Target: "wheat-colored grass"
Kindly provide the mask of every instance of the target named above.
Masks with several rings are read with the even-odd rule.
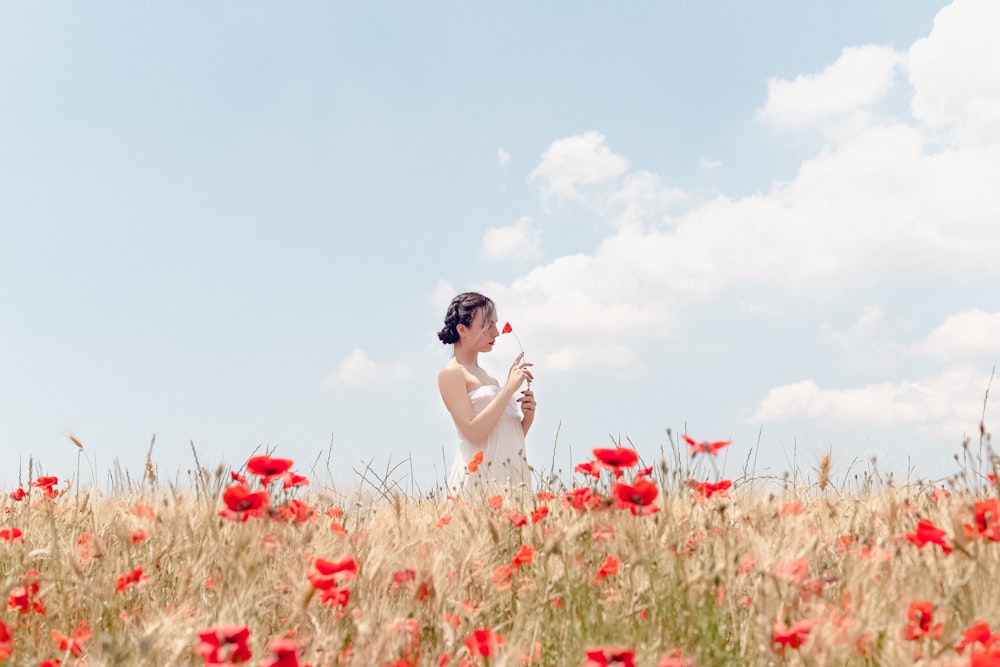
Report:
[[[45,659],[60,659],[63,665],[200,665],[198,632],[220,625],[247,626],[253,665],[264,664],[273,637],[293,637],[300,647],[299,665],[486,664],[487,658],[471,655],[463,642],[474,630],[487,629],[505,638],[487,664],[584,665],[587,648],[614,645],[635,651],[635,665],[656,665],[671,654],[693,665],[968,665],[969,653],[954,650],[964,630],[980,618],[1000,629],[1000,543],[966,535],[974,503],[996,493],[980,479],[956,478],[947,497],[922,484],[892,485],[855,477],[857,489],[833,481],[829,456],[822,458],[816,482],[767,491],[746,477],[732,488],[732,498],[695,499],[685,481],[699,472],[676,454],[656,467],[659,512],[641,517],[608,504],[580,512],[560,502],[566,488],[553,488],[554,499],[506,498],[498,509],[481,497],[456,502],[439,493],[416,499],[396,493],[348,496],[314,486],[285,492],[272,485],[272,514],[238,523],[221,517],[221,491],[229,482],[227,469],[212,474],[199,468],[188,490],[158,486],[155,468],[148,459],[142,483],[104,493],[61,484],[54,499],[36,487],[20,502],[3,493],[0,529],[19,528],[22,538],[0,542],[0,591],[5,605],[0,617],[13,639],[9,665],[34,665]],[[324,606],[308,577],[317,558],[335,561],[351,556],[359,566],[346,608]],[[929,600],[942,627],[939,637],[904,639],[909,602]],[[5,602],[37,570],[37,598],[45,609],[22,614]],[[951,554],[932,542],[920,549],[907,538],[925,518],[944,530]],[[80,657],[59,650],[52,631],[69,635],[83,623],[91,632]],[[782,650],[774,643],[775,627],[812,623],[800,647]],[[273,512],[295,495],[316,509],[309,521],[282,521]],[[117,581],[138,567],[149,578],[120,592]],[[511,561],[525,543],[535,547],[533,561],[513,569]],[[591,481],[594,492],[606,496],[611,477]],[[610,556],[621,562],[616,574],[599,574]],[[549,512],[533,523],[531,514],[542,506]],[[528,518],[520,528],[510,518],[518,513]]]

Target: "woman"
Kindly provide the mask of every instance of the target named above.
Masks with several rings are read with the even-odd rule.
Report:
[[[520,398],[513,398],[523,385],[533,379],[529,363],[523,361],[523,352],[516,357],[503,386],[478,365],[478,354],[491,352],[499,333],[494,303],[488,298],[475,292],[466,292],[455,297],[448,308],[444,328],[437,334],[443,344],[454,344],[454,355],[439,373],[438,382],[441,396],[457,428],[461,439],[455,460],[448,478],[449,492],[473,489],[488,491],[523,488],[531,492],[530,470],[525,457],[525,436],[534,420],[536,403],[533,392],[527,387],[520,391]]]

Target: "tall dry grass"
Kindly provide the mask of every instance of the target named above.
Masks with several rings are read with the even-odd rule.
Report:
[[[240,522],[221,517],[223,491],[232,484],[230,471],[196,469],[189,485],[161,484],[151,464],[139,481],[122,481],[110,492],[78,488],[64,481],[50,488],[25,486],[21,501],[3,493],[0,526],[12,539],[0,539],[0,576],[7,665],[31,665],[57,658],[64,665],[201,665],[199,633],[222,626],[247,627],[250,664],[373,665],[584,665],[588,649],[618,647],[619,664],[654,665],[970,665],[974,646],[956,650],[966,630],[981,618],[1000,630],[1000,543],[976,524],[975,505],[997,495],[984,480],[992,461],[987,447],[974,474],[967,464],[946,486],[891,482],[874,470],[838,472],[826,456],[811,474],[798,472],[767,484],[745,471],[726,497],[699,497],[689,482],[715,476],[714,460],[671,449],[654,467],[658,512],[638,515],[607,500],[614,477],[606,469],[599,479],[576,474],[574,483],[600,499],[579,510],[563,501],[569,488],[553,485],[538,493],[453,500],[438,492],[410,498],[382,480],[374,492],[346,495],[314,485],[283,490],[281,479],[272,482],[268,511]],[[335,589],[350,591],[344,605],[324,603],[316,582],[318,562],[355,562],[358,574],[337,579]],[[465,641],[479,629],[504,638],[484,658]],[[298,653],[282,662],[267,648],[274,638],[293,639]],[[920,600],[932,605],[932,617],[909,605]],[[944,532],[918,532],[921,518]]]

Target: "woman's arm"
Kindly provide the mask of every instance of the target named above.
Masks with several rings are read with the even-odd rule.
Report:
[[[440,372],[438,380],[441,396],[459,431],[465,439],[477,445],[482,444],[499,421],[508,403],[521,384],[532,376],[525,365],[520,364],[519,356],[508,376],[508,381],[502,386],[500,391],[479,414],[474,415],[466,387],[465,378],[460,367],[448,366]]]

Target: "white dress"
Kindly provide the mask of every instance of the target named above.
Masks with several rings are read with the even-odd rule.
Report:
[[[516,400],[512,398],[505,407],[504,412],[484,443],[477,445],[465,439],[459,430],[460,441],[455,459],[448,478],[448,488],[450,492],[477,491],[488,493],[523,490],[531,495],[531,476],[525,453],[525,439]],[[474,416],[479,414],[502,389],[497,385],[481,385],[469,393]],[[468,465],[481,450],[482,460],[475,472],[469,472]]]

